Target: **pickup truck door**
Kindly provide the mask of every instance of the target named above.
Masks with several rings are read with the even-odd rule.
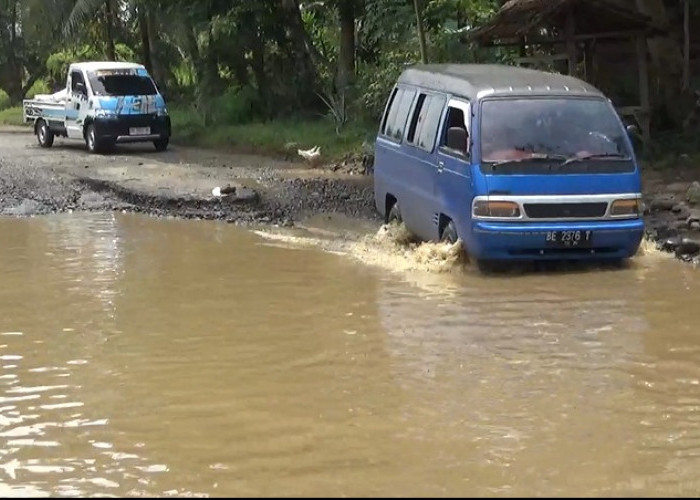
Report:
[[[74,70],[69,75],[67,86],[69,90],[67,94],[65,114],[65,126],[68,137],[74,139],[83,139],[83,118],[87,109],[87,86],[82,71]]]

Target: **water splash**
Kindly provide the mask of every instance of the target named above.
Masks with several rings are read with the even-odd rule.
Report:
[[[337,238],[334,234],[327,237],[309,236],[302,236],[297,233],[255,231],[258,235],[269,241],[274,241],[285,246],[315,246],[329,252],[348,256],[369,265],[377,266],[393,271],[421,271],[431,273],[447,273],[461,269],[465,262],[461,241],[453,244],[417,241],[404,225],[388,224],[380,227],[376,233],[362,234]]]
[[[368,264],[376,265],[398,271],[423,271],[433,273],[447,273],[461,269],[465,263],[464,253],[461,240],[454,244],[431,242],[417,242],[404,225],[389,224],[381,226],[376,234],[366,236],[357,241],[350,244],[350,255]]]

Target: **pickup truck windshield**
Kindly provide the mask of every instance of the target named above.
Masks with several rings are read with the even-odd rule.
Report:
[[[93,72],[89,72],[88,77],[95,96],[132,96],[153,95],[157,94],[156,88],[152,81],[148,76],[144,76],[133,74],[118,74],[98,75]]]
[[[567,160],[593,162],[602,162],[612,160],[628,160],[632,157],[627,145],[624,128],[620,124],[612,107],[604,99],[582,98],[546,98],[512,99],[490,99],[483,102],[481,112],[481,147],[482,163],[517,161],[526,162],[531,158],[541,163],[542,158],[560,162]]]

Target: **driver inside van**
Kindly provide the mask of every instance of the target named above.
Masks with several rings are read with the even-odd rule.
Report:
[[[531,156],[531,152],[527,152],[524,147],[517,144],[520,138],[516,128],[511,125],[504,125],[500,131],[482,131],[484,135],[482,143],[482,157],[484,161],[502,161],[522,159]]]

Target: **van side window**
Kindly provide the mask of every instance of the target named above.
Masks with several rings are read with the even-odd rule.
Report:
[[[424,108],[428,108],[424,105],[428,96],[428,103],[430,98],[430,97],[425,94],[420,94],[418,98],[416,106],[410,124],[407,137],[407,143],[411,144],[415,144],[416,132],[418,128],[422,123],[424,118]]]
[[[410,89],[399,89],[393,101],[386,124],[385,135],[395,140],[400,142],[403,136],[406,124],[413,100],[415,96],[416,92]]]
[[[439,126],[440,120],[446,100],[445,96],[437,95],[433,95],[430,101],[429,105],[425,106],[426,110],[425,117],[422,121],[422,125],[419,133],[418,146],[428,152],[432,152],[434,148]]]
[[[456,127],[466,129],[468,136],[470,133],[470,117],[469,104],[464,102],[454,101],[453,99],[449,104],[441,138],[440,145],[441,148],[447,148],[447,132],[449,128]],[[466,142],[464,152],[469,153],[469,141]]]
[[[382,122],[380,130],[380,134],[385,134],[386,127],[390,114],[392,110],[392,106],[399,90],[398,88],[395,88],[392,93],[388,102],[387,106]]]

